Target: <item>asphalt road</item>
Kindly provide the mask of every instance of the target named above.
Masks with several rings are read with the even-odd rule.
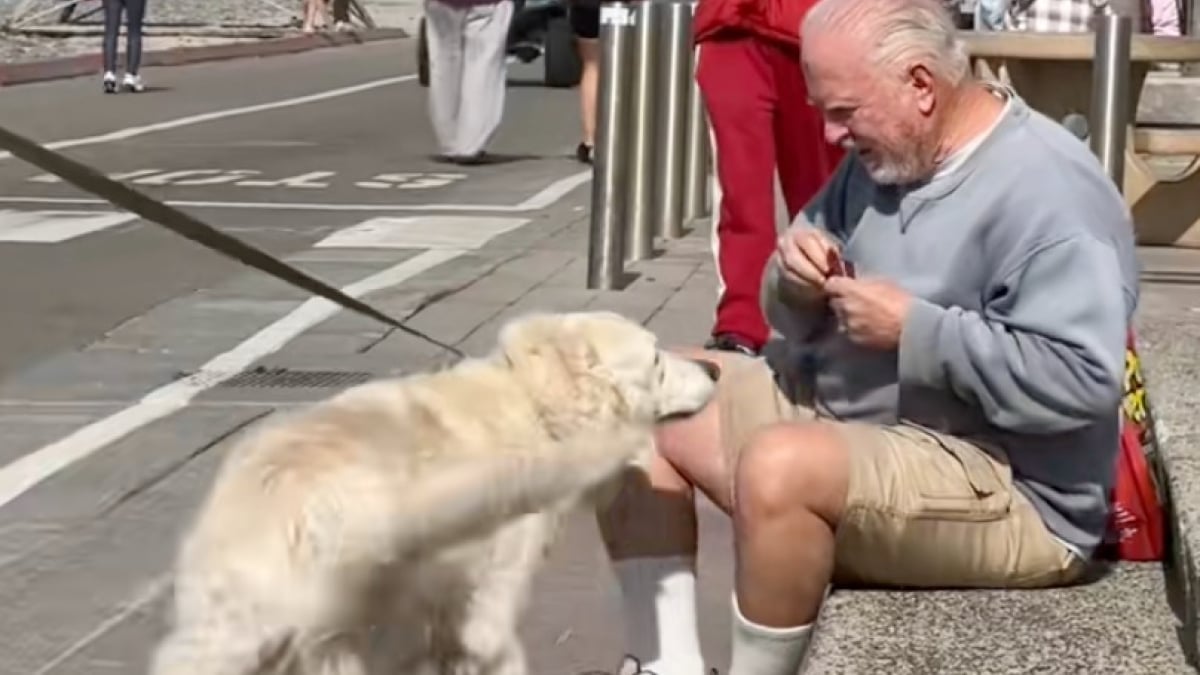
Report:
[[[6,126],[133,185],[153,197],[168,200],[276,255],[302,249],[327,232],[381,213],[403,214],[471,204],[498,206],[517,204],[581,168],[565,159],[574,145],[577,119],[575,93],[520,85],[520,71],[514,73],[504,126],[492,148],[512,162],[466,170],[433,162],[434,145],[409,40],[294,55],[151,70],[146,74],[152,88],[144,95],[101,96],[97,81],[83,79],[36,84],[9,90],[0,99],[0,118]],[[153,224],[134,220],[59,242],[12,242],[14,228],[78,212],[113,212],[107,205],[15,158],[0,159],[0,315],[6,328],[0,332],[0,378],[62,350],[81,347],[126,320],[163,301],[230,275],[237,266]]]

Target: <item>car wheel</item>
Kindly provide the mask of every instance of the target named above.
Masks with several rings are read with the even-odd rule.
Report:
[[[550,19],[547,25],[544,40],[544,51],[545,85],[551,87],[569,88],[576,86],[580,81],[582,65],[576,48],[575,37],[568,19],[564,16],[555,16]]]
[[[418,53],[418,80],[421,87],[429,87],[430,75],[428,44],[425,19],[421,19],[419,24],[417,45]]]

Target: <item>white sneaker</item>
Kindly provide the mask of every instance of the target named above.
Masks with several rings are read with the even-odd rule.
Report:
[[[104,73],[103,78],[103,89],[105,93],[112,94],[117,92],[117,79],[115,73],[109,71]]]
[[[144,91],[145,87],[140,75],[134,75],[126,72],[122,83],[122,87],[129,92],[139,93]]]

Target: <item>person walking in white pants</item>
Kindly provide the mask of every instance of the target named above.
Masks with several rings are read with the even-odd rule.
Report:
[[[430,62],[429,111],[443,159],[460,164],[480,163],[486,159],[485,149],[502,120],[506,87],[507,57],[507,37],[514,10],[513,0],[425,0],[426,27]]]

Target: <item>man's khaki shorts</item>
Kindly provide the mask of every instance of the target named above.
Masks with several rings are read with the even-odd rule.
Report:
[[[835,583],[919,587],[1032,587],[1062,585],[1075,581],[1085,570],[1084,562],[1051,535],[1029,501],[1014,486],[1010,467],[1001,453],[991,454],[971,443],[908,424],[885,426],[835,421],[823,418],[802,402],[805,396],[778,381],[764,360],[733,355],[722,359],[721,387],[718,396],[722,440],[731,477],[739,452],[758,429],[780,422],[826,421],[839,427],[850,450],[850,474],[847,503],[838,526],[835,559]]]

